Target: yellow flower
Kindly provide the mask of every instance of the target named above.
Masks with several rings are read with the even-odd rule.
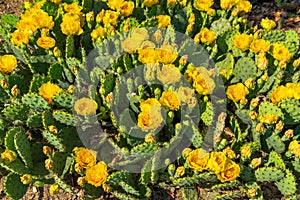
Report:
[[[148,143],[154,143],[156,141],[155,136],[151,133],[150,133],[146,135],[145,138],[145,142]]]
[[[261,163],[262,159],[260,158],[256,158],[252,159],[252,160],[250,164],[252,167],[258,167]]]
[[[237,9],[240,11],[242,11],[246,13],[250,12],[252,8],[252,4],[248,1],[244,0],[240,0],[237,5]]]
[[[259,39],[255,40],[251,43],[250,50],[255,53],[263,53],[269,51],[270,47],[270,42],[262,39]]]
[[[181,104],[187,104],[190,108],[194,107],[197,103],[197,100],[195,96],[195,92],[194,89],[192,89],[188,87],[184,87],[180,86],[178,89],[177,91],[176,89],[176,94],[178,98],[179,99]]]
[[[299,100],[300,98],[300,84],[298,83],[287,83],[286,86],[287,89],[293,91],[293,98],[297,100]]]
[[[180,106],[180,102],[177,97],[175,93],[171,91],[164,91],[162,94],[162,95],[159,100],[160,103],[164,106],[170,109],[171,110],[178,110]]]
[[[287,62],[291,59],[292,55],[291,54],[287,48],[281,44],[275,43],[273,43],[271,48],[271,52],[273,56],[275,59],[280,61]]]
[[[218,178],[221,182],[232,181],[234,181],[240,174],[240,169],[239,165],[232,161],[228,159],[226,162],[225,167],[225,169],[221,171],[222,172],[216,174]]]
[[[21,182],[25,185],[27,185],[31,183],[32,181],[32,176],[29,174],[24,174],[21,178],[20,176]]]
[[[208,153],[203,149],[196,149],[189,153],[189,154],[186,161],[190,168],[194,169],[200,172],[201,172],[207,168],[207,166],[209,158],[209,153]]]
[[[258,57],[257,64],[257,68],[263,71],[267,69],[268,65],[268,60],[264,54],[262,53],[260,53]]]
[[[211,7],[212,5],[213,7],[214,1],[212,0],[196,0],[194,4],[194,6],[197,10],[202,11],[208,11]]]
[[[77,4],[77,3],[74,3],[70,4],[64,4],[64,8],[65,12],[70,13],[72,13],[77,14],[81,12],[82,8],[82,7]]]
[[[169,45],[163,45],[158,49],[156,49],[156,53],[158,57],[158,62],[166,64],[170,64],[174,62],[177,58],[178,56],[177,52],[177,48],[175,46]]]
[[[16,25],[17,30],[21,32],[23,32],[29,35],[32,35],[37,29],[37,28],[33,22],[32,23],[31,19],[26,18],[22,18]]]
[[[48,126],[48,130],[52,133],[57,134],[58,132],[57,127],[53,125],[49,125],[51,126]]]
[[[17,30],[11,34],[11,41],[14,45],[19,46],[21,46],[23,44],[28,44],[29,42],[29,35],[23,32],[21,32]]]
[[[4,56],[0,56],[0,71],[3,73],[11,73],[17,66],[17,58],[16,60],[15,56],[11,55],[2,55]]]
[[[293,90],[288,88],[284,86],[280,86],[278,87],[274,90],[270,96],[271,100],[273,103],[277,103],[281,101],[286,99],[290,99],[294,97],[294,92]]]
[[[103,20],[104,25],[108,26],[109,25],[116,25],[118,21],[117,20],[119,16],[119,14],[117,12],[109,10],[106,10],[102,20]]]
[[[285,131],[284,134],[285,137],[290,139],[291,138],[294,136],[294,130],[293,129],[289,129]]]
[[[161,70],[158,70],[157,73],[157,79],[163,83],[164,84],[172,84],[176,83],[180,81],[181,75],[180,70],[172,64],[168,64],[170,65],[163,65]]]
[[[201,42],[207,45],[208,45],[212,44],[215,40],[216,39],[216,35],[215,31],[207,29],[208,28],[203,28],[200,32]]]
[[[96,163],[96,152],[94,151],[89,150],[85,148],[80,148],[76,150],[75,155],[76,153],[76,157],[75,159],[77,163],[79,163],[80,166],[84,168],[89,168],[95,165]]]
[[[300,65],[300,58],[297,59],[293,61],[293,66],[295,67],[299,67]]]
[[[98,27],[91,32],[91,36],[93,40],[94,41],[95,41],[99,38],[103,38],[106,37],[107,34],[106,29],[101,26]]]
[[[252,41],[252,36],[245,34],[242,34],[235,36],[233,40],[234,44],[237,48],[243,50],[241,51],[245,51],[248,50]]]
[[[203,67],[198,67],[197,70],[199,74],[196,76],[194,81],[193,86],[198,93],[203,95],[207,95],[212,93],[215,87],[215,83],[213,79],[209,77],[211,76],[210,75],[207,69]]]
[[[159,0],[144,0],[143,2],[145,6],[149,7],[153,7],[152,6],[159,3]]]
[[[240,152],[241,150],[241,156],[244,158],[250,158],[252,153],[252,149],[250,145],[244,145],[242,146]]]
[[[103,162],[98,162],[97,164],[86,170],[86,174],[85,178],[88,183],[97,187],[100,186],[106,181],[109,174],[108,173],[106,164],[102,161]]]
[[[221,8],[225,10],[229,10],[230,9],[234,6],[240,1],[238,0],[221,0],[220,3]]]
[[[269,114],[269,113],[267,114],[262,114],[259,119],[260,119],[260,122],[263,123],[268,124],[272,124],[276,123],[278,119],[278,115],[274,114]]]
[[[267,30],[271,30],[275,28],[276,26],[276,22],[267,18],[266,19],[262,19],[260,24],[262,27],[263,28]]]
[[[38,37],[37,44],[38,46],[43,48],[46,49],[52,48],[54,47],[56,43],[55,39],[54,39],[50,37],[40,37],[39,39]]]
[[[68,13],[63,16],[62,23],[60,25],[62,32],[66,35],[79,35],[83,33],[82,24],[82,20],[80,15],[78,14],[77,14]]]
[[[258,193],[256,189],[254,188],[249,188],[247,192],[250,197],[255,197]]]
[[[95,18],[94,13],[95,12],[91,11],[87,13],[86,12],[85,18],[86,16],[86,21],[89,23],[93,22]]]
[[[165,28],[171,24],[171,17],[168,15],[159,15],[157,16],[158,24],[158,28]]]
[[[91,115],[96,114],[96,111],[98,107],[98,104],[93,100],[89,98],[84,97],[76,101],[74,105],[74,109],[78,115],[87,116]]]
[[[1,159],[6,160],[9,162],[11,162],[15,161],[16,157],[16,153],[15,152],[8,149],[7,149],[2,153],[1,154]]]
[[[151,48],[155,48],[156,45],[152,42],[148,40],[143,41],[140,45],[140,48],[144,49]]]
[[[138,115],[138,126],[143,130],[147,131],[150,130],[154,130],[158,128],[162,122],[163,121],[160,110],[161,109],[161,105],[157,99],[153,98],[150,98],[140,103],[140,107],[142,112]]]
[[[144,64],[152,64],[157,63],[158,57],[156,50],[151,48],[146,48],[148,49],[139,49],[138,54],[139,54],[138,56],[138,60]]]
[[[237,84],[229,86],[226,92],[227,97],[235,102],[237,102],[244,98],[245,98],[245,97],[249,92],[247,88],[248,87],[246,87],[241,83],[237,83]]]
[[[58,85],[54,84],[50,83],[52,82],[49,82],[42,84],[40,88],[39,89],[39,94],[50,103],[52,103],[52,98],[57,94],[61,92],[62,92],[62,90]]]
[[[176,175],[181,177],[182,176],[185,174],[185,167],[183,166],[181,166],[177,168],[175,173]]]
[[[208,169],[216,173],[219,173],[223,171],[225,167],[225,165],[228,160],[228,159],[225,154],[226,153],[220,152],[211,152],[210,157],[209,161],[208,159],[207,167]]]
[[[150,108],[154,106],[159,106],[161,105],[159,101],[157,99],[153,98],[148,98],[147,100],[141,101],[140,105],[141,111],[149,111]]]
[[[111,10],[115,10],[119,9],[122,4],[123,4],[124,0],[108,0],[107,4],[109,8],[113,9]]]
[[[52,184],[49,189],[49,193],[52,195],[57,194],[59,192],[59,188],[58,184],[54,183],[56,184]]]
[[[122,15],[126,17],[132,14],[134,7],[134,2],[130,1],[126,1],[124,2],[123,2],[118,10]]]
[[[61,0],[49,0],[52,2],[56,4],[59,4],[63,1]]]
[[[223,151],[229,159],[233,159],[236,158],[236,154],[235,153],[230,147],[226,147]]]

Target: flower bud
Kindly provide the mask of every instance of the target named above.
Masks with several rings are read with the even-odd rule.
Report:
[[[256,131],[260,133],[264,131],[265,129],[263,125],[263,123],[258,123],[256,127]]]
[[[193,150],[189,148],[185,148],[184,150],[183,148],[182,155],[184,158],[187,158],[192,151]]]
[[[21,180],[21,181],[24,185],[28,185],[29,184],[32,182],[32,176],[29,174],[25,174],[20,178]]]
[[[188,62],[188,55],[185,55],[181,57],[179,61],[179,64],[183,66],[185,66]]]
[[[146,135],[145,138],[145,142],[148,143],[154,143],[156,141],[155,136],[151,133],[150,133]]]
[[[260,164],[261,166],[261,158],[256,158],[252,159],[252,160],[250,164],[251,166],[255,168],[259,166]]]
[[[13,97],[15,97],[20,94],[20,90],[19,90],[17,85],[14,85],[11,89],[11,93]]]
[[[157,44],[159,44],[162,40],[163,39],[162,32],[159,30],[157,30],[152,36],[152,40]]]
[[[113,92],[110,92],[106,97],[106,101],[107,103],[111,103],[113,100]]]
[[[94,12],[92,11],[86,14],[86,21],[89,23],[94,21],[95,17],[94,16]]]
[[[284,135],[285,137],[290,139],[291,138],[294,136],[294,131],[291,129],[287,129],[289,130],[285,131]]]
[[[58,133],[58,131],[56,127],[57,126],[51,125],[47,127],[49,128],[48,129],[51,133],[56,134]]]
[[[48,171],[49,170],[53,168],[53,161],[50,159],[46,159],[45,162],[45,167]]]
[[[52,184],[49,189],[49,192],[51,195],[58,194],[59,190],[59,188],[58,184],[54,183],[56,184]]]
[[[86,181],[83,177],[79,177],[77,180],[77,184],[82,187],[83,186],[85,186],[83,185],[87,182]]]
[[[253,111],[250,111],[249,113],[250,119],[255,120],[258,116],[257,112]]]
[[[83,172],[84,169],[83,168],[79,163],[77,163],[74,165],[74,169],[78,174],[79,172],[79,174]]]
[[[173,176],[175,172],[175,168],[176,168],[174,164],[170,164],[168,167],[168,172],[170,176]]]
[[[249,188],[247,192],[249,193],[247,194],[251,197],[254,197],[258,194],[256,189],[254,188]]]
[[[250,106],[254,108],[258,106],[259,102],[259,98],[255,98],[250,101]]]
[[[248,78],[245,82],[245,86],[249,89],[253,89],[253,87],[255,83],[252,78]]]
[[[280,61],[279,63],[279,67],[282,69],[286,68],[287,64],[286,61]]]
[[[17,156],[15,152],[8,149],[7,149],[2,153],[1,154],[1,159],[5,160],[9,162],[11,162],[15,161],[15,160]]]
[[[266,72],[265,74],[261,76],[261,79],[266,82],[267,80],[268,82],[268,74]]]
[[[193,31],[194,27],[194,23],[190,23],[190,25],[189,23],[186,29],[187,32],[190,33]],[[200,41],[196,43],[198,43],[201,41],[199,40]]]
[[[52,152],[52,148],[48,146],[43,146],[43,153],[46,155],[50,155]]]
[[[240,102],[242,105],[246,105],[248,101],[244,96],[240,101]]]
[[[223,151],[229,159],[235,159],[236,157],[236,155],[234,151],[228,146],[229,147],[226,147]]]
[[[111,189],[109,185],[105,183],[103,183],[102,186],[103,190],[108,193],[110,190]]]
[[[175,174],[176,175],[180,177],[184,175],[185,173],[185,167],[183,166],[181,166],[177,168]]]
[[[97,14],[96,18],[96,22],[99,23],[101,23],[103,19],[105,12],[104,8],[102,11],[101,9],[101,12]]]
[[[276,125],[276,130],[280,130],[280,131],[284,128],[284,124],[283,121],[279,121]]]
[[[300,65],[300,58],[297,59],[293,61],[293,66],[295,67],[299,67]]]
[[[53,55],[57,58],[61,56],[61,52],[58,47],[54,47],[53,51]]]
[[[2,79],[1,81],[0,79],[0,84],[3,89],[7,89],[9,86],[9,84],[6,80]]]
[[[250,158],[252,153],[252,151],[251,146],[247,145],[245,145],[241,147],[241,156],[244,158]]]

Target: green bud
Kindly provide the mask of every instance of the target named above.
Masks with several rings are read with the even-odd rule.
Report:
[[[168,172],[170,176],[174,176],[174,175],[176,168],[174,164],[172,164],[168,166]]]

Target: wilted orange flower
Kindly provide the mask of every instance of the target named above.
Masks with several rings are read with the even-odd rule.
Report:
[[[75,110],[77,114],[84,116],[88,116],[94,114],[96,114],[96,111],[98,107],[98,104],[93,100],[89,98],[84,97],[76,101],[74,105],[74,110]]]
[[[235,46],[243,51],[244,51],[248,50],[252,41],[252,36],[248,35],[243,33],[243,34],[238,35],[234,37],[233,41]]]
[[[108,173],[106,164],[102,161],[103,162],[98,162],[97,164],[86,170],[86,174],[85,178],[88,183],[97,187],[100,186],[106,181],[109,174]]]
[[[42,84],[38,90],[39,90],[39,94],[50,103],[52,103],[52,98],[57,94],[63,91],[58,85],[54,84],[50,83],[52,82],[49,82]]]
[[[163,83],[164,84],[172,84],[176,83],[180,81],[181,75],[180,70],[172,64],[168,64],[170,65],[163,65],[161,70],[158,70],[157,73],[157,79]]]
[[[189,154],[186,161],[190,168],[192,168],[200,172],[201,172],[207,168],[207,166],[209,158],[209,153],[208,153],[203,149],[196,149],[189,153]]]
[[[162,95],[159,100],[160,104],[170,109],[171,110],[178,110],[180,106],[180,102],[175,93],[171,91],[164,91],[162,94]]]
[[[39,39],[38,37],[37,44],[38,46],[45,49],[49,49],[54,47],[56,43],[55,39],[50,37],[40,37]]]
[[[247,88],[248,87],[246,87],[241,83],[237,83],[237,84],[229,86],[226,92],[227,97],[235,102],[237,102],[244,98],[245,98],[245,97],[249,92]]]
[[[11,55],[2,55],[4,56],[0,56],[0,71],[4,73],[11,73],[17,66],[17,58],[16,60],[15,56]]]
[[[96,152],[94,151],[89,150],[85,148],[78,148],[75,153],[76,155],[75,159],[78,164],[82,167],[85,168],[89,168],[95,165],[96,163]]]
[[[216,174],[218,178],[221,182],[232,181],[234,181],[240,174],[240,169],[239,165],[229,159],[228,158],[225,164],[224,169],[219,173]]]
[[[260,25],[261,23],[262,28],[266,29],[267,30],[271,30],[275,28],[276,26],[276,22],[267,18],[263,19],[262,18]]]

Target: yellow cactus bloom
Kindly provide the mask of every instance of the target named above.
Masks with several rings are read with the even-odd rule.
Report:
[[[64,6],[64,11],[68,13],[79,14],[81,12],[82,8],[81,6],[80,6],[76,3],[69,4],[65,3]]]
[[[21,181],[24,185],[27,185],[31,183],[32,181],[32,176],[29,174],[24,174],[24,175],[20,177]]]
[[[209,153],[208,153],[203,149],[196,149],[189,153],[186,161],[189,167],[198,171],[201,172],[206,169],[207,169],[208,159],[209,161]]]
[[[258,39],[253,41],[252,42],[250,46],[250,50],[255,53],[264,53],[268,51],[269,51],[270,47],[270,42],[262,39]]]
[[[284,62],[288,62],[290,60],[292,56],[288,49],[283,45],[281,45],[283,44],[273,43],[271,48],[271,52],[273,56],[276,60]]]
[[[199,74],[198,74],[195,76],[193,86],[198,93],[203,95],[207,95],[212,93],[215,88],[215,84],[214,80],[210,77],[210,73],[209,72],[206,68],[202,67],[198,67],[197,70]]]
[[[98,27],[91,32],[91,36],[93,41],[95,41],[99,38],[103,38],[106,37],[107,33],[105,28],[101,26]]]
[[[50,83],[52,82],[49,82],[42,84],[38,90],[39,90],[39,94],[50,103],[52,103],[52,98],[57,94],[63,91],[58,85],[54,84]]]
[[[277,117],[279,116],[275,114],[271,114],[267,113],[268,114],[262,114],[259,118],[259,119],[261,123],[270,124],[275,124],[277,121],[279,117]]]
[[[295,67],[299,67],[300,65],[300,58],[297,59],[293,61],[293,66]]]
[[[52,184],[49,189],[49,193],[52,195],[54,195],[58,193],[59,191],[59,185],[55,183],[56,184]]]
[[[207,45],[209,45],[213,43],[215,41],[216,37],[216,32],[212,30],[206,29],[208,28],[203,28],[200,32],[200,38],[201,42]]]
[[[171,24],[171,17],[168,15],[159,15],[157,16],[158,24],[158,28],[165,28]]]
[[[15,161],[15,160],[17,156],[15,152],[11,150],[7,149],[2,153],[1,154],[1,159],[5,160],[9,162],[11,162]]]
[[[247,145],[243,145],[240,150],[241,154],[242,157],[245,158],[250,158],[252,154],[252,150],[251,146]]]
[[[155,5],[159,3],[159,0],[144,0],[143,2],[146,7],[153,7],[151,6]]]
[[[224,152],[211,152],[210,155],[210,159],[208,160],[207,167],[210,170],[216,173],[220,173],[220,172],[224,171],[226,163],[227,163],[228,159],[225,154]]]
[[[56,42],[54,38],[50,37],[40,37],[39,39],[38,37],[37,44],[38,46],[45,49],[49,49],[55,47]]]
[[[250,164],[252,167],[257,167],[261,164],[262,160],[261,158],[256,158],[252,159],[252,160]]]
[[[240,0],[237,4],[237,8],[240,12],[244,12],[247,13],[251,11],[252,7],[252,6],[251,2],[250,2],[246,0]]]
[[[62,3],[62,0],[49,0],[52,2],[56,4],[58,4]]]
[[[156,50],[151,48],[146,48],[148,49],[142,49],[138,50],[138,60],[144,64],[154,64],[158,62],[158,57],[157,52]]]
[[[17,66],[17,58],[16,60],[15,56],[11,55],[2,55],[4,56],[0,56],[0,71],[3,73],[11,73]]]
[[[130,1],[126,1],[124,2],[123,2],[119,8],[118,9],[118,10],[121,14],[122,15],[126,17],[130,16],[132,14],[134,7],[134,2]]]
[[[177,52],[177,48],[175,46],[169,45],[162,45],[160,48],[156,49],[157,59],[158,57],[158,62],[166,64],[170,64],[174,62],[177,58],[178,56]]]
[[[284,86],[280,86],[278,87],[274,90],[270,96],[270,98],[273,103],[277,103],[281,101],[286,99],[290,99],[294,97],[294,91],[291,89]]]
[[[220,5],[222,9],[227,10],[231,9],[232,7],[236,5],[239,1],[240,0],[220,0]]]
[[[202,11],[207,11],[213,6],[214,2],[213,0],[196,0],[194,4],[194,6],[197,10]]]
[[[163,65],[161,69],[157,71],[157,79],[163,83],[164,84],[173,84],[179,82],[181,78],[181,74],[179,69],[172,64],[168,64],[170,65]]]
[[[75,159],[76,161],[81,167],[85,168],[89,168],[95,165],[96,163],[96,152],[91,150],[89,150],[85,148],[78,148],[75,153],[76,155]]]
[[[235,46],[239,49],[243,51],[244,51],[248,50],[252,41],[252,36],[248,35],[243,33],[244,34],[240,34],[234,37],[233,41]]]
[[[264,54],[262,53],[260,53],[258,57],[257,63],[257,67],[258,69],[263,71],[267,69],[269,61],[268,60]]]
[[[27,34],[30,35],[34,34],[36,32],[37,28],[34,23],[27,18],[24,18],[20,20],[16,25],[17,30],[19,31]]]
[[[118,12],[113,11],[109,10],[106,10],[102,20],[103,20],[103,22],[105,26],[112,25],[116,25],[118,21],[117,21],[119,16]]]
[[[74,109],[78,115],[87,116],[91,115],[96,114],[96,109],[97,111],[98,106],[97,102],[89,98],[84,97],[76,101],[74,105]]]
[[[120,7],[124,2],[124,0],[108,0],[107,4],[110,9],[115,10],[119,9]]]
[[[263,19],[262,19],[260,24],[262,27],[263,28],[267,30],[271,30],[275,28],[276,26],[276,22],[267,18]]]
[[[159,100],[160,104],[166,107],[171,110],[179,110],[180,104],[180,102],[175,93],[171,91],[164,91],[162,94],[162,95]]]
[[[106,181],[109,174],[108,173],[106,164],[102,161],[103,162],[99,162],[95,165],[90,168],[87,169],[86,172],[85,180],[90,184],[97,187],[100,186]]]
[[[248,87],[246,87],[241,83],[237,83],[237,84],[229,86],[226,92],[227,97],[235,102],[237,102],[244,98],[245,98],[245,97],[249,92],[247,88]]]
[[[185,173],[185,167],[183,166],[181,166],[177,168],[175,172],[176,175],[180,177],[184,175]]]
[[[225,169],[221,171],[222,172],[216,174],[218,179],[222,182],[230,181],[234,181],[240,174],[240,169],[239,165],[232,161],[228,159],[227,160],[225,164]]]
[[[83,33],[82,24],[82,16],[78,14],[68,13],[63,16],[62,23],[60,25],[62,32],[66,35],[79,35]]]
[[[23,44],[28,44],[29,42],[29,34],[28,34],[24,32],[21,32],[17,30],[11,34],[11,42],[15,45],[20,47]]]

